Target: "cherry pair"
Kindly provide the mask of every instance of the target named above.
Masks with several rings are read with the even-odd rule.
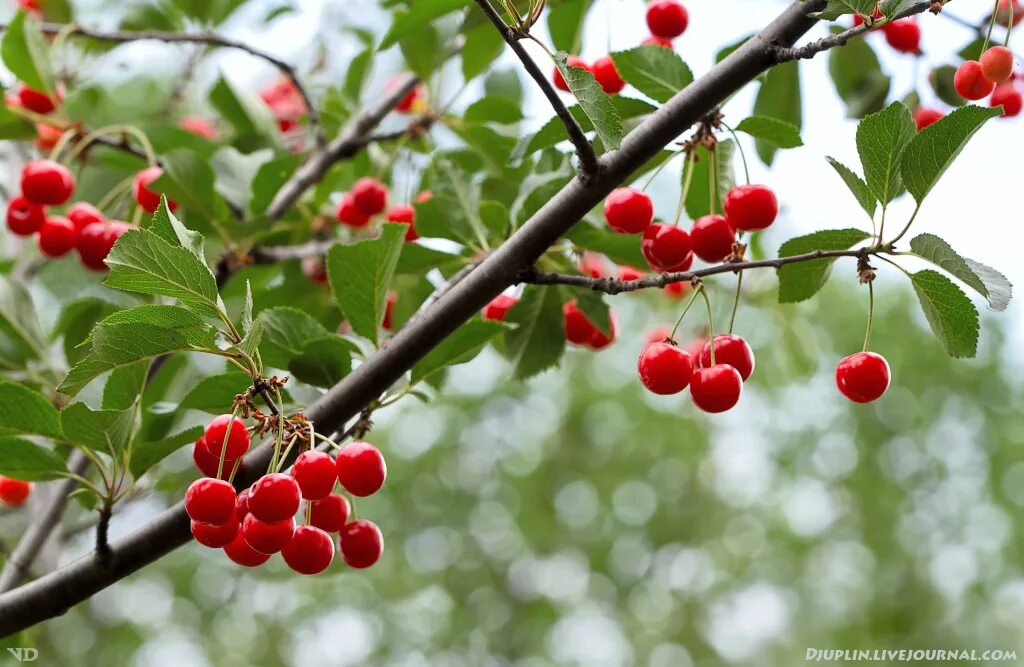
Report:
[[[590,66],[581,58],[574,56],[570,56],[567,61],[569,67],[586,70],[591,73],[605,92],[610,95],[619,93],[625,88],[625,82],[620,76],[611,56],[605,56],[598,59]],[[559,89],[567,92],[571,91],[560,70],[555,68],[553,76],[554,85]]]
[[[362,228],[369,224],[372,217],[383,212],[387,206],[388,190],[382,183],[372,178],[365,177],[357,180],[349,192],[343,194],[336,210],[336,218],[342,224],[355,228]]]
[[[993,93],[997,85],[1011,80],[1013,76],[1014,60],[1013,53],[1007,48],[1003,46],[993,46],[984,52],[979,61],[969,60],[959,66],[954,77],[954,86],[958,94],[968,100],[976,101],[984,98]]]
[[[893,49],[901,53],[920,54],[921,30],[915,17],[908,17],[883,24],[881,30],[886,40]],[[876,7],[870,16],[874,22],[881,21],[884,17],[879,7]],[[856,13],[853,18],[854,26],[862,25],[865,19]]]
[[[654,393],[664,395],[679,393],[689,386],[694,403],[704,411],[714,413],[723,412],[735,406],[739,399],[743,383],[751,376],[755,365],[754,353],[743,338],[730,334],[722,334],[714,337],[714,365],[712,361],[711,342],[704,342],[696,359],[690,351],[681,349],[668,337],[650,342],[643,351],[638,361],[638,374],[644,386]]]

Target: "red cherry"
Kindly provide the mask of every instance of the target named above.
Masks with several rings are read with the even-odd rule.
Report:
[[[409,113],[415,111],[417,106],[423,103],[423,99],[425,95],[424,88],[420,85],[416,85],[413,89],[402,98],[395,107],[395,111],[402,113]],[[397,78],[391,80],[385,90],[389,88],[393,90],[398,84],[400,80]]]
[[[736,240],[735,233],[727,218],[721,215],[710,215],[702,217],[695,221],[691,233],[691,237],[695,254],[707,263],[720,263],[733,252],[733,245]]]
[[[69,207],[67,211],[66,216],[75,226],[77,230],[81,231],[88,225],[99,222],[106,222],[106,217],[93,205],[86,202],[76,202]]]
[[[906,17],[884,25],[883,30],[886,40],[892,48],[902,53],[916,54],[920,53],[921,30],[915,17]]]
[[[645,272],[630,266],[620,266],[619,268],[618,277],[620,281],[628,282],[641,279],[646,276]]]
[[[355,228],[361,228],[366,226],[369,222],[371,216],[366,214],[356,206],[353,197],[348,192],[342,196],[336,211],[336,217],[339,223]]]
[[[225,460],[234,460],[242,457],[249,449],[251,440],[244,423],[241,419],[226,414],[215,417],[208,425],[205,430],[204,437],[208,452],[219,460],[223,451]],[[225,452],[225,438],[227,439]]]
[[[693,362],[691,356],[671,342],[651,342],[642,352],[638,361],[638,374],[643,385],[654,394],[669,395],[681,392],[689,384],[693,370]]]
[[[157,166],[153,166],[143,170],[136,175],[133,184],[133,196],[138,205],[145,211],[154,214],[159,206],[162,193],[155,191],[148,186],[163,175],[163,169]],[[167,202],[169,208],[172,212],[178,208],[178,203],[168,198]]]
[[[347,522],[350,514],[350,507],[346,498],[339,494],[331,494],[325,498],[313,502],[311,506],[309,524],[329,533],[339,532]]]
[[[326,570],[333,560],[335,551],[333,539],[324,531],[312,526],[299,526],[295,531],[294,536],[281,552],[286,563],[292,570],[305,575],[314,575]]]
[[[695,371],[692,376],[690,387],[692,400],[697,407],[706,412],[713,413],[725,412],[735,406],[739,400],[742,389],[742,378],[740,374],[732,365],[719,364],[710,368],[703,368]]]
[[[571,301],[563,305],[564,323],[564,328],[566,340],[571,343],[579,345],[586,345],[593,337],[594,333],[597,329],[577,306],[575,301]]]
[[[508,312],[519,300],[516,296],[501,294],[493,299],[482,311],[482,315],[483,319],[493,321],[504,321]]]
[[[15,479],[3,476],[0,476],[0,503],[9,507],[18,507],[24,504],[31,493],[33,486],[30,482]]]
[[[107,271],[105,260],[119,237],[132,227],[124,223],[115,221],[110,223],[92,223],[80,231],[78,239],[77,248],[80,259],[84,266],[96,271]]]
[[[351,567],[360,569],[370,567],[378,561],[383,551],[383,539],[381,531],[372,521],[359,520],[346,524],[341,532],[340,547],[345,562]]]
[[[197,469],[207,477],[216,478],[219,461],[219,457],[210,453],[206,445],[204,436],[198,439],[193,448],[193,460]],[[221,479],[228,479],[235,466],[236,460],[225,460],[221,477]]]
[[[235,504],[235,514],[240,523],[250,513],[249,506],[250,488],[246,488],[237,494]]]
[[[644,232],[653,220],[653,204],[647,195],[639,191],[629,188],[620,188],[613,191],[607,198],[604,205],[604,212],[606,220],[610,227],[617,232],[625,234],[638,234]]]
[[[612,344],[616,338],[617,334],[617,323],[613,313],[610,316],[610,329],[609,334],[605,334],[595,326],[592,334],[586,345],[592,349],[597,350],[601,350]]]
[[[731,227],[737,231],[755,231],[762,230],[770,226],[776,219],[779,209],[778,201],[773,191],[765,185],[745,185],[732,188],[728,193],[723,203],[724,213]]]
[[[881,20],[884,16],[881,11],[880,6],[876,6],[874,10],[872,11],[871,16],[874,22]],[[862,16],[858,14],[854,14],[853,19],[853,25],[858,26],[863,24],[864,20]]]
[[[1007,81],[1013,77],[1014,61],[1014,57],[1012,52],[1004,46],[992,46],[981,55],[980,64],[982,72],[986,78],[995,83],[999,83]]]
[[[990,100],[990,106],[994,107],[1003,106],[1003,117],[1014,117],[1020,114],[1024,103],[1021,92],[1016,89],[1012,84],[1000,84],[994,91]]]
[[[22,170],[20,183],[23,195],[29,200],[39,204],[56,206],[64,203],[72,196],[76,184],[74,174],[66,166],[50,160],[34,160],[27,163]]]
[[[615,66],[614,62],[610,56],[605,56],[595,61],[592,67],[592,71],[597,81],[602,87],[607,94],[612,95],[621,92],[625,86],[625,82],[619,74]]]
[[[303,273],[310,281],[322,285],[328,285],[328,276],[324,260],[320,257],[308,257],[303,259],[301,265]]]
[[[885,358],[878,354],[870,352],[860,352],[842,359],[839,363],[836,370],[836,384],[842,394],[852,401],[858,403],[869,403],[881,397],[886,391],[890,382],[890,368]]]
[[[250,515],[261,521],[269,523],[281,521],[294,516],[300,505],[301,495],[297,482],[291,477],[282,473],[272,473],[264,476],[255,482],[250,489],[248,504]]]
[[[386,209],[388,192],[385,186],[377,180],[370,178],[361,178],[355,182],[350,192],[354,205],[365,214],[371,216],[382,213]]]
[[[670,298],[674,300],[679,300],[684,296],[689,286],[689,283],[682,281],[670,283],[664,287],[664,293]]]
[[[233,515],[229,521],[220,526],[215,526],[195,521],[191,521],[191,531],[196,541],[205,546],[211,548],[222,548],[231,543],[239,532],[239,520]]]
[[[28,87],[22,84],[18,88],[15,93],[19,101],[21,106],[38,114],[45,115],[49,114],[55,110],[62,98],[62,94],[59,89],[51,96],[43,92]]]
[[[996,20],[1002,27],[1009,27],[1010,23],[1010,14],[1011,0],[999,0],[997,5]],[[1013,26],[1017,26],[1022,21],[1024,21],[1024,7],[1019,0],[1013,0]]]
[[[643,233],[643,238],[641,244],[641,250],[650,267],[657,272],[675,272],[688,270],[693,263],[693,250],[692,241],[689,234],[678,226],[662,223],[652,223]]]
[[[249,514],[243,520],[241,524],[241,532],[247,544],[259,553],[269,554],[278,553],[291,539],[295,530],[295,521],[292,516],[279,521],[269,522],[264,522]]]
[[[556,67],[553,74],[553,81],[555,86],[562,91],[569,92],[570,90],[560,70]],[[571,67],[592,71],[591,69],[584,60],[576,56],[569,56],[566,63]]]
[[[988,96],[994,90],[995,84],[986,78],[978,61],[969,60],[960,65],[954,76],[954,86],[958,94],[968,100],[976,101]]]
[[[310,450],[299,455],[292,467],[292,475],[298,484],[303,498],[307,500],[320,500],[331,494],[337,481],[335,460],[329,455],[317,450]]]
[[[393,292],[389,292],[387,296],[385,307],[385,311],[381,325],[384,330],[391,331],[393,328],[393,313],[395,305],[397,301],[397,294]]]
[[[7,210],[6,219],[8,228],[12,233],[22,236],[28,236],[40,230],[45,222],[46,217],[45,208],[41,205],[33,202],[20,195],[10,199]]]
[[[78,234],[73,224],[66,218],[62,216],[48,216],[39,231],[38,242],[39,251],[44,255],[53,258],[61,257],[75,248],[78,240]]]
[[[684,33],[688,25],[688,13],[684,6],[674,0],[656,0],[648,6],[646,17],[647,25],[653,35],[657,37],[670,39],[678,37]]]
[[[387,222],[407,224],[408,226],[405,237],[405,242],[411,242],[418,239],[419,235],[414,226],[415,214],[415,210],[412,206],[406,205],[400,205],[389,210],[387,214]]]
[[[737,369],[743,381],[747,381],[753,372],[755,365],[755,357],[748,343],[741,337],[731,334],[721,334],[714,337],[715,355],[716,365],[727,364]],[[711,344],[708,342],[703,345],[699,360],[700,368],[712,368],[711,359]]]
[[[227,545],[223,549],[226,555],[235,563],[246,567],[255,567],[264,564],[270,559],[269,555],[263,554],[258,552],[253,549],[246,543],[241,531],[237,531],[235,538]]]
[[[432,191],[423,191],[416,196],[415,203],[422,204],[428,202],[432,199]]]
[[[231,520],[234,515],[236,493],[233,486],[226,481],[205,477],[193,482],[186,491],[184,503],[187,514],[195,521],[212,525],[219,526],[224,524]]]
[[[649,46],[658,46],[670,49],[673,49],[673,44],[671,40],[652,35],[643,40],[642,45]]]
[[[337,455],[336,466],[338,480],[345,489],[354,496],[361,497],[369,496],[377,492],[384,484],[387,473],[386,461],[380,451],[374,445],[360,441],[355,441],[343,447]]]
[[[179,126],[183,129],[193,134],[214,142],[217,138],[217,133],[216,128],[212,122],[202,117],[184,117],[179,122]]]
[[[940,120],[946,116],[943,113],[935,109],[920,107],[914,113],[914,119],[916,128],[918,132]]]

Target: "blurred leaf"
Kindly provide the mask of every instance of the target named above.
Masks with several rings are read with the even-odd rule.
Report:
[[[553,46],[557,50],[572,54],[579,52],[582,41],[585,18],[592,4],[592,0],[562,0],[558,2],[549,2],[548,6],[547,25]]]
[[[567,291],[576,302],[577,306],[590,322],[606,335],[610,336],[612,326],[610,309],[602,293],[586,288],[569,288]]]
[[[961,256],[944,240],[932,234],[919,234],[909,242],[912,252],[942,268],[974,289],[988,300],[990,310],[1005,311],[1012,297],[1012,285],[1003,274],[989,267]]]
[[[231,405],[236,395],[245,392],[251,383],[248,376],[232,366],[230,370],[219,374],[207,376],[195,383],[181,401],[178,410],[194,409],[214,414],[222,414],[227,407]]]
[[[566,53],[560,52],[555,55],[555,63],[580,106],[591,122],[606,151],[618,149],[624,134],[621,119],[610,97],[597,82],[592,73],[588,70],[568,65]]]
[[[397,12],[388,31],[380,43],[380,50],[385,50],[406,36],[419,31],[432,21],[440,17],[469,5],[469,0],[415,0],[409,3],[409,10]]]
[[[957,68],[951,65],[943,65],[933,70],[928,78],[929,83],[940,100],[951,106],[958,107],[965,105],[967,101],[957,93],[954,84],[954,79]]]
[[[866,117],[859,123],[856,137],[858,150],[865,174],[865,183],[885,208],[903,189],[899,166],[904,152],[916,133],[915,123],[908,108],[900,102],[895,102],[882,111]]]
[[[518,163],[522,158],[542,149],[551,147],[568,140],[564,125],[559,118],[555,117],[549,121],[529,139],[521,140],[513,156],[514,163]],[[621,119],[626,120],[636,118],[655,112],[655,107],[641,100],[619,96],[612,97],[612,103]],[[588,116],[578,104],[568,108],[584,132],[593,131],[594,127]]]
[[[492,69],[485,78],[484,85],[485,94],[504,97],[520,104],[523,96],[522,85],[515,69]]]
[[[802,108],[800,79],[798,62],[793,61],[771,68],[765,75],[754,104],[754,114],[780,119],[802,129]],[[760,140],[755,143],[758,155],[765,164],[770,166],[778,149],[774,144]]]
[[[612,53],[611,56],[620,75],[624,80],[645,95],[663,104],[693,81],[693,74],[684,61],[672,50],[656,45],[644,45],[625,51]]]
[[[411,382],[415,384],[450,366],[468,362],[477,356],[490,340],[506,329],[501,323],[481,320],[471,320],[459,328],[431,351],[411,369]]]
[[[832,266],[836,258],[823,258],[784,265],[779,270],[779,303],[794,303],[808,299],[815,295],[827,282]],[[816,251],[846,250],[871,237],[865,231],[850,229],[826,230],[791,239],[781,246],[778,254],[779,258],[800,255]]]
[[[514,375],[520,379],[529,378],[556,365],[564,353],[565,345],[562,305],[558,291],[551,288],[527,285],[520,300],[508,313],[505,321],[515,327],[504,335],[505,350],[514,368]]]
[[[275,307],[261,311],[259,317],[263,324],[264,333],[259,349],[265,363],[276,368],[286,369],[293,358],[301,354],[306,342],[328,337],[332,334],[321,324],[304,311],[289,307]]]
[[[912,275],[912,282],[927,319],[932,329],[946,353],[953,358],[973,358],[976,354],[979,331],[979,319],[977,311],[973,304],[960,288],[942,274],[932,270],[924,270]]]
[[[18,368],[22,362],[29,359],[41,360],[46,358],[45,341],[30,294],[21,284],[13,282],[7,276],[0,276],[0,335],[0,357],[10,362]]]
[[[505,42],[499,32],[490,23],[486,22],[473,28],[465,33],[465,43],[460,53],[463,77],[468,82],[488,70],[493,63],[501,54],[505,46]],[[475,6],[472,11],[480,11]]]
[[[280,143],[278,129],[270,111],[262,101],[247,91],[240,91],[222,75],[209,93],[209,102],[234,129],[236,142],[242,148],[254,148],[269,144],[275,146]]]
[[[736,143],[730,140],[723,140],[717,144],[714,154],[701,144],[691,156],[696,156],[696,162],[692,159],[684,160],[682,179],[685,183],[687,168],[693,171],[689,190],[685,204],[686,212],[693,220],[709,214],[713,211],[720,214],[723,210],[723,201],[727,193],[735,184],[733,164]],[[711,188],[712,167],[717,187]]]
[[[272,159],[262,164],[251,181],[251,189],[250,212],[255,215],[260,215],[264,213],[281,188],[292,176],[301,161],[301,156],[289,153]]]
[[[584,222],[574,226],[566,236],[574,245],[603,254],[617,264],[635,267],[642,267],[646,265],[646,261],[640,249],[640,245],[633,236],[620,234]]]
[[[7,27],[0,45],[0,54],[6,67],[21,81],[29,87],[38,91],[51,94],[55,91],[54,75],[50,58],[49,47],[35,20],[29,18],[24,11],[19,10]]]
[[[830,50],[828,58],[829,71],[837,93],[847,106],[847,113],[850,118],[861,118],[868,114],[879,111],[884,107],[891,85],[891,79],[882,70],[877,56],[866,39],[855,39],[850,41],[843,47]],[[844,30],[837,26],[834,31]]]
[[[829,0],[826,6],[822,11],[810,14],[822,20],[833,21],[844,15],[854,13],[869,17],[876,7],[878,0]]]
[[[741,121],[735,128],[738,131],[744,132],[758,139],[775,145],[780,148],[793,148],[803,145],[799,128],[783,120],[762,116],[751,116]]]
[[[439,36],[437,30],[428,24],[420,27],[414,33],[402,37],[399,41],[399,46],[410,71],[411,71],[422,80],[430,80],[437,66],[446,55],[439,45]]]
[[[92,410],[86,404],[79,402],[70,405],[62,411],[61,418],[65,439],[76,446],[108,454],[114,458],[120,457],[131,439],[136,421],[136,412],[134,408],[126,410]]]
[[[196,442],[203,434],[203,427],[195,426],[160,441],[139,443],[134,446],[129,466],[133,478],[138,479],[155,465],[171,454],[185,446]]]
[[[330,335],[323,338],[315,339],[304,344],[300,353],[291,360],[288,369],[297,380],[318,387],[329,388],[343,379],[351,370],[353,352],[359,352],[353,343],[337,335]]]
[[[59,479],[62,473],[66,472],[66,466],[64,462],[58,455],[51,451],[26,440],[9,436],[0,437],[0,475],[24,481],[45,481]]]
[[[827,161],[837,172],[868,216],[873,219],[877,206],[877,198],[860,176],[838,161],[830,157],[826,157]]]
[[[52,338],[63,337],[63,349],[67,363],[74,365],[87,354],[88,350],[84,347],[79,347],[81,343],[87,339],[94,326],[102,319],[119,309],[116,305],[99,298],[89,297],[68,302],[64,304],[52,333]]]
[[[213,166],[198,154],[188,149],[178,149],[160,157],[164,170],[163,175],[151,184],[154,191],[164,193],[167,197],[200,214],[207,219],[215,219],[215,201],[217,197],[214,186],[216,177]]]
[[[58,438],[62,435],[59,413],[49,400],[37,392],[23,385],[6,381],[0,381],[0,433],[36,435]]]
[[[104,387],[102,402],[102,408],[110,410],[125,410],[132,406],[140,397],[145,386],[152,359],[147,358],[131,364],[119,366],[111,372]]]
[[[406,231],[405,224],[384,224],[379,238],[361,241],[352,245],[334,245],[328,253],[326,263],[330,284],[337,303],[352,327],[353,331],[377,344],[380,326],[384,317],[389,286],[399,260]]]

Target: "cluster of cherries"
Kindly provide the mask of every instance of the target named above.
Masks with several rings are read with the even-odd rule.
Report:
[[[979,60],[969,60],[960,65],[954,77],[954,86],[958,94],[968,100],[977,101],[991,95],[989,102],[991,107],[1003,106],[1003,117],[1013,117],[1019,115],[1024,105],[1024,95],[1013,85],[1014,73],[1014,54],[1005,46],[992,46],[983,53]]]
[[[0,476],[0,504],[11,508],[19,507],[25,503],[31,494],[33,483],[4,476]]]
[[[410,205],[396,205],[388,210],[388,188],[375,178],[364,177],[357,180],[348,192],[343,193],[336,210],[336,217],[339,223],[355,229],[366,228],[374,217],[386,213],[387,222],[404,224],[408,226],[405,239],[408,243],[420,239],[415,226],[415,208]],[[430,192],[424,192],[416,197],[416,203],[424,203],[431,198]]]
[[[312,575],[322,572],[333,562],[335,551],[334,532],[340,535],[339,547],[344,561],[352,568],[366,568],[376,563],[383,552],[383,535],[371,520],[350,520],[351,510],[348,499],[333,490],[338,482],[351,496],[364,497],[377,493],[386,479],[386,464],[380,451],[371,444],[359,441],[351,442],[340,450],[336,459],[319,450],[308,450],[299,455],[289,473],[273,472],[265,475],[239,494],[228,480],[250,447],[250,436],[243,421],[230,415],[221,415],[212,420],[194,446],[193,455],[196,466],[205,476],[192,483],[185,494],[185,509],[191,519],[191,531],[197,541],[208,548],[221,548],[232,561],[242,566],[253,567],[266,563],[273,554],[280,552],[287,565],[300,574]],[[303,500],[307,501],[306,524],[296,525],[295,517]]]

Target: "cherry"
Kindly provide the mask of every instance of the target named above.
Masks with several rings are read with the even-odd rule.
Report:
[[[664,293],[670,298],[674,300],[678,300],[682,298],[686,292],[690,284],[682,280],[677,282],[669,283],[664,288]]]
[[[337,481],[335,460],[329,455],[317,450],[310,450],[299,455],[292,467],[292,475],[298,484],[303,498],[307,500],[320,500],[331,494]]]
[[[9,507],[18,507],[24,504],[31,493],[33,486],[30,482],[15,479],[3,476],[0,476],[0,503]]]
[[[653,35],[660,38],[673,39],[683,34],[688,26],[688,13],[684,6],[674,0],[654,0],[648,7],[646,15],[647,25]]]
[[[733,245],[736,240],[735,233],[727,218],[721,215],[708,215],[697,219],[694,223],[691,234],[695,254],[707,263],[720,263],[733,252]]]
[[[881,11],[880,5],[877,5],[870,15],[874,23],[880,20],[884,17]],[[853,26],[861,26],[864,22],[864,18],[859,14],[854,14],[853,19]]]
[[[246,488],[236,495],[235,506],[235,514],[240,523],[246,516],[250,514],[249,505],[249,501],[251,490],[250,488]]]
[[[38,231],[45,224],[46,215],[44,206],[33,202],[20,195],[9,200],[6,216],[7,227],[12,233],[22,236],[28,236]]]
[[[366,214],[357,207],[351,194],[347,193],[342,196],[336,211],[336,217],[339,223],[355,228],[360,228],[364,227],[369,223],[371,216]]]
[[[915,17],[908,17],[893,21],[884,25],[883,30],[886,40],[892,48],[899,52],[904,53],[916,54],[920,53],[921,30]]]
[[[265,554],[273,554],[284,548],[291,539],[295,530],[295,521],[292,516],[279,521],[269,522],[264,522],[249,514],[242,520],[241,531],[246,543],[256,551]]]
[[[93,205],[86,202],[76,202],[69,207],[65,216],[75,225],[76,229],[80,231],[90,224],[100,222],[106,222],[106,217]]]
[[[716,365],[727,364],[739,371],[741,377],[744,382],[750,378],[755,366],[755,357],[748,343],[741,337],[731,334],[721,334],[714,337],[715,359]],[[706,342],[702,347],[699,359],[699,365],[703,368],[712,368],[711,359],[711,342]]]
[[[600,350],[605,348],[612,344],[616,338],[617,334],[617,323],[613,313],[610,317],[610,329],[609,334],[605,334],[595,326],[591,337],[586,343],[587,346],[595,350]]]
[[[638,280],[646,276],[645,272],[630,266],[624,266],[619,266],[619,271],[618,276],[620,281],[628,282]]]
[[[250,515],[261,521],[269,523],[281,521],[294,516],[299,507],[301,496],[300,489],[296,481],[291,477],[282,473],[271,473],[264,476],[255,482],[250,489],[248,504]]]
[[[133,196],[138,205],[145,211],[152,214],[156,211],[159,206],[162,193],[155,191],[148,186],[163,175],[163,169],[157,166],[153,166],[140,171],[136,176],[133,182]],[[168,198],[167,203],[169,208],[172,212],[178,208],[178,203]]]
[[[978,61],[969,60],[960,65],[954,76],[954,86],[958,94],[965,99],[976,101],[988,96],[994,90],[995,84],[986,78]]]
[[[419,235],[414,226],[415,214],[415,210],[412,206],[406,205],[399,205],[389,210],[387,214],[387,222],[407,224],[408,226],[405,237],[405,242],[411,242],[418,239]]]
[[[597,81],[602,87],[606,93],[610,95],[619,93],[625,88],[625,82],[618,73],[613,60],[610,56],[605,56],[595,61],[592,66],[592,71]]]
[[[501,294],[493,299],[482,311],[482,315],[483,319],[493,321],[504,321],[508,312],[513,306],[519,302],[518,298],[511,295]]]
[[[935,109],[920,107],[915,111],[913,116],[918,133],[925,128],[946,117],[942,112]]]
[[[743,185],[732,188],[728,193],[723,203],[724,214],[732,228],[737,231],[755,231],[762,230],[770,226],[776,219],[779,209],[778,201],[773,191],[765,185]]]
[[[28,162],[22,169],[20,185],[24,196],[29,200],[39,204],[56,206],[65,203],[72,195],[75,189],[75,178],[71,170],[63,165],[51,160],[40,159]]]
[[[37,135],[36,144],[37,148],[42,152],[48,152],[52,150],[60,139],[63,134],[61,130],[50,125],[41,123],[37,123],[35,127]]]
[[[313,502],[311,506],[309,524],[329,533],[339,532],[347,522],[350,514],[350,507],[346,498],[339,494],[331,494],[325,498]]]
[[[885,358],[878,354],[870,352],[860,352],[844,358],[839,363],[836,370],[836,384],[841,393],[853,402],[860,403],[869,403],[881,397],[886,391],[890,382],[890,368]]]
[[[393,313],[395,305],[397,301],[397,294],[394,292],[389,292],[387,296],[385,307],[385,311],[381,325],[384,330],[391,331],[393,327]]]
[[[320,257],[307,257],[302,260],[301,266],[303,274],[312,282],[322,285],[328,285],[328,276],[324,259]]]
[[[652,35],[643,40],[642,44],[646,46],[656,46],[673,49],[673,42],[669,39],[663,38]]]
[[[643,385],[654,394],[669,395],[681,392],[689,384],[693,370],[693,361],[690,355],[676,346],[673,341],[650,342],[645,348],[638,359],[638,374]]]
[[[1002,27],[1009,27],[1010,23],[1010,14],[1011,0],[999,0],[997,7],[996,20]],[[1013,4],[1013,26],[1017,26],[1022,21],[1024,21],[1024,7],[1019,0],[1012,0]]]
[[[80,231],[77,244],[77,250],[82,264],[88,268],[97,271],[106,271],[107,267],[104,261],[120,236],[131,228],[127,223],[114,221],[110,223],[99,222],[90,224]]]
[[[370,567],[378,561],[383,551],[383,537],[379,528],[373,522],[365,520],[357,520],[345,525],[341,532],[340,547],[345,562],[351,567],[359,569]]]
[[[58,89],[53,96],[51,96],[41,91],[36,90],[22,84],[18,88],[15,94],[21,106],[38,114],[45,115],[49,114],[55,110],[62,98],[62,92]]]
[[[78,234],[72,222],[63,216],[48,216],[39,231],[38,244],[40,252],[47,257],[55,258],[63,256],[75,248],[78,241]]]
[[[409,113],[415,111],[424,104],[424,99],[425,94],[422,86],[417,85],[399,101],[395,108],[396,111],[402,113]]]
[[[187,514],[195,521],[212,525],[219,526],[229,522],[234,515],[236,493],[233,486],[226,481],[205,477],[193,482],[186,491],[184,503]]]
[[[733,366],[725,364],[719,364],[709,368],[703,368],[695,371],[692,376],[690,386],[692,400],[697,407],[706,412],[713,413],[725,412],[735,406],[739,400],[742,389],[742,378],[739,372]]]
[[[357,180],[350,191],[354,205],[365,214],[371,216],[382,213],[387,205],[388,191],[384,185],[375,179],[363,177]]]
[[[607,198],[604,205],[604,212],[605,218],[610,227],[617,232],[625,234],[638,234],[644,232],[653,220],[653,204],[647,195],[631,188],[620,188],[613,191]]]
[[[337,477],[342,486],[351,494],[358,497],[364,497],[372,495],[382,487],[386,479],[387,469],[385,459],[379,450],[371,444],[360,441],[354,441],[341,449],[337,456],[336,465]]]
[[[305,575],[314,575],[326,570],[333,560],[335,551],[333,539],[324,531],[313,526],[298,526],[291,540],[283,549],[282,555],[286,563],[292,570]]]
[[[233,515],[229,521],[222,525],[216,526],[203,523],[191,520],[191,531],[196,541],[205,546],[211,548],[222,548],[231,543],[239,532],[239,520]]]
[[[563,76],[560,70],[556,67],[553,74],[553,81],[555,86],[559,89],[566,92],[570,92],[568,85]],[[576,56],[569,56],[566,63],[571,67],[587,70],[592,72],[592,70],[584,60]]]
[[[1024,103],[1021,92],[1016,89],[1012,84],[1000,84],[994,91],[990,100],[990,106],[994,107],[1003,106],[1003,117],[1014,117],[1020,114]]]
[[[234,460],[243,456],[249,450],[251,439],[243,421],[231,415],[225,414],[215,417],[206,427],[204,435],[207,451],[219,460],[223,454],[225,460]],[[224,444],[225,438],[227,438],[226,451]]]
[[[211,141],[217,140],[217,133],[216,128],[212,122],[202,117],[184,117],[179,122],[179,126],[186,131]]]
[[[693,250],[692,241],[689,234],[678,226],[661,223],[653,223],[644,230],[641,245],[641,250],[650,267],[657,272],[670,272],[685,271],[689,269],[693,261]]]
[[[246,567],[255,567],[264,564],[270,559],[269,555],[263,554],[256,551],[246,543],[241,531],[237,531],[237,533],[233,540],[227,545],[223,549],[226,555],[235,563]]]
[[[1014,63],[1014,57],[1012,52],[1004,46],[993,46],[984,52],[980,59],[980,64],[983,75],[989,80],[995,83],[999,83],[1007,81],[1011,79],[1013,75]]]
[[[568,342],[579,345],[586,345],[593,337],[594,333],[597,329],[577,306],[575,301],[570,301],[563,305],[564,325],[565,337]]]
[[[206,445],[205,436],[201,436],[196,442],[193,448],[193,460],[197,469],[207,477],[216,478],[218,469],[219,457],[211,453]],[[221,477],[223,479],[228,479],[235,466],[236,460],[225,460]]]

